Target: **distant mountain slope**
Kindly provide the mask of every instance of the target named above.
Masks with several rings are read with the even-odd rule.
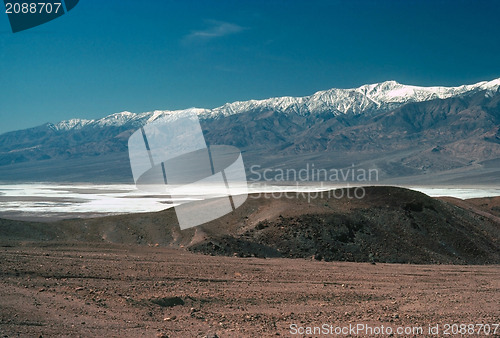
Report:
[[[392,81],[349,89],[333,89],[298,98],[287,97],[231,103],[215,109],[193,109],[200,117],[207,141],[211,144],[226,144],[238,146],[244,153],[244,158],[248,168],[253,165],[268,168],[285,165],[291,168],[299,168],[312,161],[318,168],[342,168],[354,165],[379,169],[384,179],[441,173],[453,170],[459,181],[463,176],[480,177],[481,183],[489,183],[488,164],[500,159],[500,79],[488,82],[451,88],[405,86]],[[75,119],[0,135],[0,180],[57,181],[109,181],[131,182],[132,178],[129,166],[127,148],[128,137],[142,125],[167,118],[174,118],[178,111],[156,111],[139,114],[125,112],[114,114],[98,120],[83,120]]]
[[[41,223],[0,220],[0,244],[7,245],[21,241],[67,242],[77,241],[169,246],[179,248],[184,247],[190,250],[207,254],[270,257],[314,258],[322,260],[361,261],[428,264],[436,263],[449,264],[500,264],[500,223],[488,217],[427,196],[421,193],[405,189],[390,187],[367,187],[364,199],[347,198],[347,190],[343,191],[343,198],[334,198],[326,192],[322,195],[299,194],[292,198],[275,198],[253,195],[239,208],[223,217],[198,227],[180,231],[174,210],[170,209],[159,213],[122,215],[92,219],[70,220],[48,223]],[[336,191],[336,196],[342,196],[340,191]]]
[[[500,79],[486,81],[471,85],[464,85],[457,87],[426,87],[412,86],[400,84],[395,81],[387,81],[380,83],[365,85],[358,88],[348,89],[332,89],[318,92],[310,96],[302,97],[285,97],[229,103],[204,113],[217,116],[221,115],[226,116],[249,111],[273,111],[284,113],[301,115],[329,113],[335,115],[344,114],[348,115],[375,112],[387,111],[411,102],[422,102],[437,99],[443,99],[451,97],[456,97],[480,91],[496,92],[500,85]]]

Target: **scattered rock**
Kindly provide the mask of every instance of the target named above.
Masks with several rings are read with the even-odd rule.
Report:
[[[212,333],[205,335],[204,338],[219,338],[219,336],[215,333]]]
[[[184,305],[184,301],[179,297],[164,297],[162,298],[156,298],[150,299],[151,302],[158,305],[162,307],[171,307],[179,305]]]

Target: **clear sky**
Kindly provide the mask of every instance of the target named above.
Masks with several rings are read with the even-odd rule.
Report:
[[[3,6],[0,17],[0,133],[72,118],[97,118],[121,111],[143,112],[157,109],[168,110],[196,107],[211,108],[233,101],[283,96],[303,96],[334,87],[347,88],[388,80],[417,85],[453,85],[468,84],[500,77],[500,1],[462,0],[327,1],[257,0],[172,1],[164,0],[80,0],[79,4],[65,15],[48,23],[22,32],[12,33]]]

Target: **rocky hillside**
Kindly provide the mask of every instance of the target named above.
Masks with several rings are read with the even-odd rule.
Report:
[[[171,209],[157,213],[124,215],[93,219],[63,221],[52,223],[38,223],[0,220],[0,238],[4,245],[22,241],[69,242],[104,242],[173,247],[213,255],[306,258],[329,261],[351,261],[432,264],[500,264],[500,222],[487,212],[480,213],[406,189],[389,187],[367,187],[363,199],[347,198],[353,195],[353,191],[338,191],[318,195],[299,194],[277,199],[266,196],[251,195],[246,203],[232,213],[202,226],[182,231],[178,227],[175,212]]]

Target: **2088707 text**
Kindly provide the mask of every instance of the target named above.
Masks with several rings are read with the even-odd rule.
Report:
[[[61,9],[62,3],[42,2],[34,3],[36,2],[29,2],[19,3],[5,3],[6,10],[5,13],[10,14],[34,14],[39,13],[37,14],[45,13],[49,14],[54,13],[58,13]]]

